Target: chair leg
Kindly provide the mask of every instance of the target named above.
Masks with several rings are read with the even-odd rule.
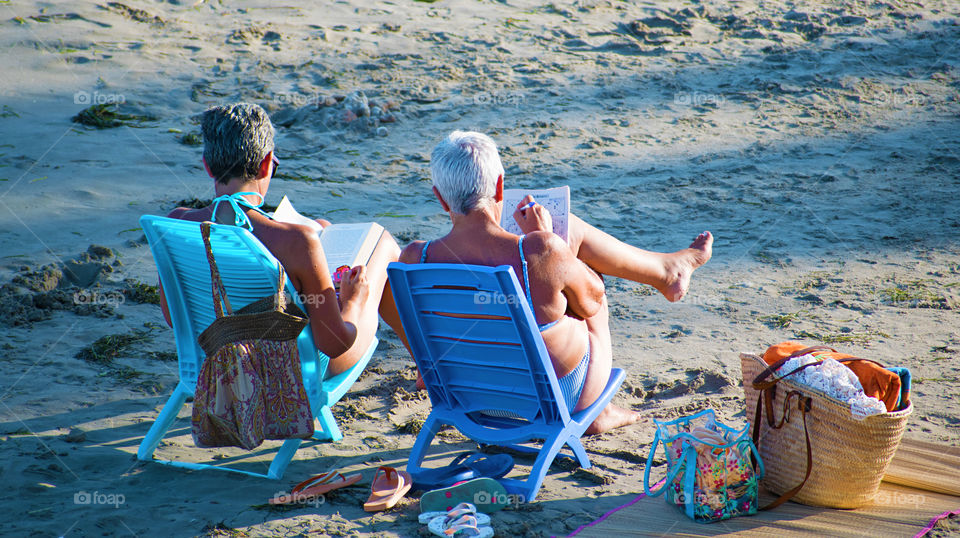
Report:
[[[302,441],[301,439],[286,439],[272,461],[266,477],[273,479],[280,479]]]
[[[178,383],[177,387],[162,409],[147,433],[140,445],[137,452],[137,458],[142,461],[148,461],[153,459],[153,453],[168,430],[176,419],[180,410],[190,395],[190,391],[184,388],[183,385]]]
[[[546,440],[536,460],[526,481],[508,480],[501,480],[509,493],[524,495],[523,502],[533,502],[541,486],[549,467],[565,443],[569,435],[568,431],[564,430]]]
[[[582,469],[588,469],[592,466],[589,460],[589,458],[579,438],[572,437],[565,442],[570,447],[577,459]]]
[[[421,464],[426,456],[429,447],[433,439],[440,429],[443,424],[431,415],[428,417],[417,436],[415,443],[411,451],[406,468],[408,473],[418,473],[421,469]]]
[[[313,438],[319,440],[327,440],[335,442],[342,440],[343,436],[329,406],[324,405],[320,408],[318,416],[316,418],[319,424],[322,429],[314,431]]]

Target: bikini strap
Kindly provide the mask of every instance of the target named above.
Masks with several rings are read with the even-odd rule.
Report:
[[[429,239],[424,245],[421,252],[420,263],[426,263],[427,249],[430,243]]]
[[[528,267],[523,253],[522,244],[524,235],[520,235],[518,242],[518,247],[520,256],[524,282],[525,292],[531,311],[533,310],[533,305],[528,276]]]
[[[212,219],[216,220],[216,214],[218,207],[221,202],[225,202],[229,203],[234,211],[235,215],[234,225],[246,228],[252,232],[253,230],[253,225],[249,218],[240,206],[253,209],[265,216],[270,217],[260,208],[265,201],[261,193],[246,191],[225,195],[218,197],[213,200],[214,205]],[[247,195],[257,196],[260,198],[260,202],[256,204],[252,204],[243,197]]]

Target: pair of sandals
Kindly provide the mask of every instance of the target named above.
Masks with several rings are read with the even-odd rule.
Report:
[[[454,538],[465,537],[491,538],[495,535],[490,523],[490,516],[477,512],[477,508],[472,504],[464,502],[445,512],[439,511],[420,513],[419,520],[421,524],[427,524],[430,532],[437,536]]]
[[[474,451],[460,454],[448,466],[431,469],[421,469],[412,475],[415,489],[430,491],[449,487],[455,484],[479,478],[499,479],[511,471],[514,465],[512,457],[506,454],[489,455]]]
[[[413,481],[410,475],[403,471],[398,471],[392,467],[382,466],[377,470],[371,485],[371,494],[364,506],[364,511],[373,512],[386,510],[395,506],[399,501],[412,487]],[[270,504],[278,505],[282,504],[307,503],[331,491],[357,483],[362,478],[359,473],[346,477],[336,470],[314,476],[296,485],[290,494],[279,495],[269,500]]]

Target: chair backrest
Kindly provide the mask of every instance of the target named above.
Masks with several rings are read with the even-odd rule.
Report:
[[[158,270],[170,313],[178,351],[180,380],[192,389],[195,385],[205,354],[197,342],[199,334],[216,319],[212,297],[210,271],[198,222],[146,215],[140,218],[141,226],[148,241]],[[235,311],[261,298],[273,295],[276,288],[278,261],[251,232],[241,227],[226,225],[212,225],[210,236],[211,246],[231,307]],[[309,325],[297,340],[302,362],[312,357],[315,363],[317,356]],[[303,306],[292,283],[287,278],[286,289],[301,310]],[[312,380],[304,379],[306,385],[313,385]]]
[[[404,329],[434,407],[456,412],[469,413],[487,410],[505,411],[535,423],[555,424],[569,422],[569,412],[561,395],[554,370],[534,317],[511,266],[490,267],[459,264],[404,264],[395,262],[388,266],[389,280]]]

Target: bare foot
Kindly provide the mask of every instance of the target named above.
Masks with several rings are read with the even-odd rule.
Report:
[[[634,423],[641,419],[642,415],[634,411],[621,408],[611,403],[606,407],[589,427],[585,431],[585,435],[593,435],[601,433],[617,428],[629,425]]]
[[[683,298],[689,287],[692,273],[710,259],[712,255],[713,236],[709,231],[705,231],[694,240],[688,248],[671,254],[665,265],[668,276],[667,285],[664,289],[660,290],[669,301],[676,302]]]

